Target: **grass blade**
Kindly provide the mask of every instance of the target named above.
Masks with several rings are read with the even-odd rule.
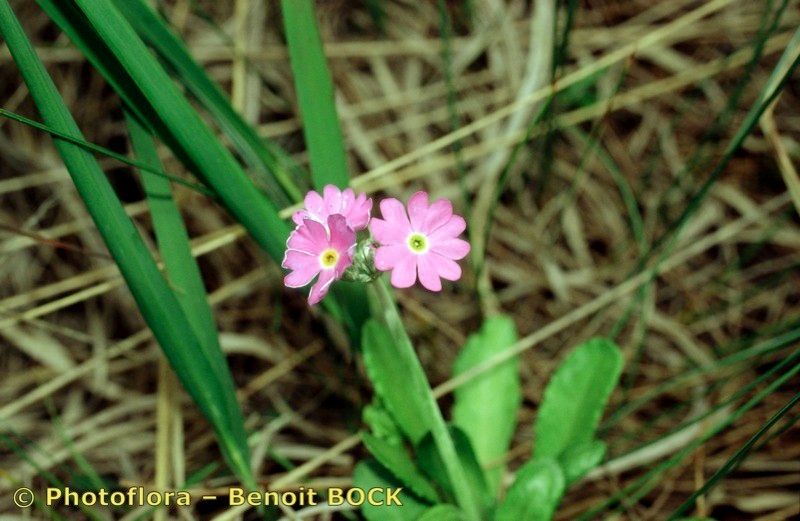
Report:
[[[250,471],[246,447],[238,446],[226,410],[227,404],[220,398],[223,394],[212,367],[205,358],[194,356],[201,348],[189,322],[175,297],[95,159],[84,149],[61,140],[56,140],[55,144],[89,212],[131,291],[143,316],[187,390],[214,428],[222,450],[231,467],[249,487],[255,484]],[[0,30],[34,100],[47,125],[76,138],[83,139],[81,133],[6,0],[0,0]]]
[[[220,344],[214,319],[197,262],[192,254],[189,237],[178,208],[174,200],[170,183],[165,179],[152,176],[142,176],[143,183],[161,256],[164,262],[170,286],[174,289],[176,297],[202,347],[201,353],[215,371],[223,396],[227,403],[226,411],[238,446],[247,449],[247,440],[242,413],[236,397],[236,392],[233,380]],[[134,117],[126,114],[132,145],[139,159],[155,168],[161,167],[154,142],[148,130]]]
[[[289,228],[279,216],[275,206],[259,192],[233,156],[216,138],[131,26],[110,0],[80,0],[74,3],[80,8],[80,12],[66,12],[66,19],[56,19],[66,24],[63,29],[72,37],[79,32],[76,43],[88,57],[94,56],[104,74],[119,74],[121,68],[129,81],[109,80],[115,88],[122,89],[123,97],[136,115],[144,115],[143,119],[201,180],[211,187],[234,217],[244,226],[255,240],[277,261],[281,261]],[[64,3],[42,0],[42,4],[61,9]],[[88,33],[89,26],[97,33],[93,39]],[[96,45],[98,49],[86,49],[89,44]]]
[[[343,137],[336,110],[333,85],[325,57],[314,11],[314,0],[282,0],[282,10],[289,55],[303,123],[303,131],[310,159],[312,177],[315,187],[319,189],[328,183],[343,188],[349,184],[349,177]]]
[[[115,0],[115,4],[144,41],[153,48],[175,74],[179,80],[213,116],[223,131],[229,138],[246,163],[262,174],[267,171],[272,174],[289,201],[297,202],[303,197],[297,185],[302,186],[308,174],[288,154],[275,144],[267,140],[263,140],[249,124],[234,110],[227,97],[192,57],[183,42],[169,29],[164,20],[141,0]],[[266,182],[274,179],[265,175]],[[269,194],[275,195],[277,191],[273,190]]]

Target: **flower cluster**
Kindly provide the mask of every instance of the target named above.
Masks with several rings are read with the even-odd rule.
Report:
[[[321,195],[311,190],[306,196],[303,209],[295,213],[292,218],[296,227],[289,237],[282,267],[291,271],[284,279],[285,286],[294,288],[306,286],[316,279],[310,290],[308,301],[310,305],[318,304],[327,293],[332,283],[338,279],[368,281],[378,276],[378,272],[391,271],[391,284],[398,288],[409,288],[419,279],[422,286],[431,291],[442,290],[441,279],[455,281],[461,277],[461,269],[456,261],[465,257],[470,249],[469,243],[457,237],[466,229],[465,219],[453,213],[452,202],[441,198],[429,204],[428,193],[420,191],[411,197],[406,208],[398,199],[388,198],[380,202],[381,218],[371,218],[372,202],[365,194],[356,195],[352,189],[341,190],[328,184]]]

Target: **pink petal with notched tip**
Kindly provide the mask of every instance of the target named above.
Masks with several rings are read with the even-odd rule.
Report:
[[[287,241],[287,247],[290,249],[301,251],[316,255],[326,248],[328,243],[327,233],[323,225],[310,219],[304,219],[304,223],[291,233]]]
[[[370,220],[370,216],[373,204],[372,199],[368,199],[365,194],[360,194],[352,204],[351,209],[348,213],[347,218],[350,225],[354,230],[358,231],[366,228]]]
[[[388,271],[395,267],[399,260],[407,255],[411,255],[406,246],[401,244],[393,244],[391,245],[379,247],[376,252],[374,261],[376,269],[383,271]]]
[[[430,255],[438,273],[441,278],[452,281],[458,280],[462,274],[462,270],[458,263],[450,259],[446,258],[434,253],[430,254]]]
[[[420,231],[427,234],[430,233],[444,224],[453,216],[453,210],[452,203],[445,199],[439,199],[430,205],[426,214]]]
[[[415,255],[409,252],[406,254],[401,256],[396,262],[391,273],[391,282],[394,287],[399,288],[406,288],[411,286],[416,282],[417,260]]]
[[[316,257],[294,250],[288,250],[285,255],[282,266],[292,271],[284,278],[284,282],[287,287],[297,288],[307,285],[320,270],[320,267]]]
[[[430,233],[429,236],[432,244],[457,237],[466,229],[466,222],[461,216],[453,215],[449,220]]]
[[[341,213],[342,209],[342,192],[336,187],[332,185],[326,185],[323,190],[323,199],[325,212],[328,216],[337,213]]]
[[[428,210],[428,196],[426,192],[420,191],[413,194],[408,203],[408,213],[410,220],[411,230],[420,232],[423,231],[423,227]]]
[[[431,246],[431,251],[445,257],[455,260],[459,260],[465,257],[470,252],[470,246],[468,242],[464,240],[456,238],[434,242]]]
[[[404,226],[400,226],[385,220],[377,218],[373,218],[370,222],[370,230],[374,239],[381,244],[386,245],[395,244],[404,242],[411,230]]]
[[[407,235],[410,230],[410,224],[404,207],[401,202],[393,198],[389,198],[381,201],[380,204],[380,208],[383,220],[391,227]],[[376,237],[379,241],[381,240]]]
[[[440,277],[438,273],[438,266],[434,255],[428,254],[418,256],[417,261],[419,279],[423,287],[431,291],[437,292],[441,291],[442,287]]]
[[[330,236],[329,243],[331,247],[337,250],[340,254],[348,252],[356,245],[356,233],[348,226],[344,216],[338,214],[332,215],[327,219],[328,227],[330,231]]]
[[[309,294],[308,301],[309,305],[314,305],[320,302],[324,298],[328,291],[330,286],[335,279],[335,275],[334,270],[322,270],[315,284],[312,287]]]

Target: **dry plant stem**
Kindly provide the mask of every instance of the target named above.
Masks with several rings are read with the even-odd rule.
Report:
[[[730,4],[734,0],[712,0],[678,19],[651,32],[636,41],[621,47],[599,58],[589,65],[564,76],[550,86],[543,88],[488,115],[440,138],[423,147],[395,159],[361,176],[361,182],[366,182],[410,164],[422,157],[452,144],[511,115],[527,105],[538,103],[554,93],[578,82],[607,67],[624,60],[633,55],[640,49],[657,45],[685,27]]]
[[[175,402],[176,392],[174,377],[168,362],[164,356],[160,356],[158,364],[158,398],[156,404],[156,447],[154,484],[156,490],[163,491],[170,490],[170,451],[172,423],[171,418],[172,411],[176,406]],[[155,510],[154,521],[165,521],[167,512],[162,508]]]
[[[479,267],[478,292],[485,315],[497,314],[499,305],[491,290],[488,273],[484,265],[486,232],[490,218],[490,213],[500,172],[511,154],[511,148],[503,147],[494,152],[479,169],[483,180],[475,200],[471,217],[470,236],[472,247],[473,264]],[[548,81],[550,74],[556,14],[557,9],[554,0],[537,0],[531,23],[529,53],[525,77],[514,102],[523,100],[544,87]],[[514,135],[523,130],[538,104],[531,104],[512,113],[505,128],[505,135]]]
[[[777,97],[759,120],[761,128],[774,150],[779,168],[780,172],[792,198],[796,210],[800,215],[800,179],[783,142],[774,120],[774,109],[781,97]]]

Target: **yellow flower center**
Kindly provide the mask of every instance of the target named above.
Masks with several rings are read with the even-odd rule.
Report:
[[[339,259],[339,252],[333,248],[329,248],[320,253],[319,260],[320,264],[323,269],[330,269],[336,266]]]
[[[425,253],[428,249],[428,243],[427,238],[423,235],[419,233],[412,233],[408,238],[407,243],[412,252],[419,254]]]

